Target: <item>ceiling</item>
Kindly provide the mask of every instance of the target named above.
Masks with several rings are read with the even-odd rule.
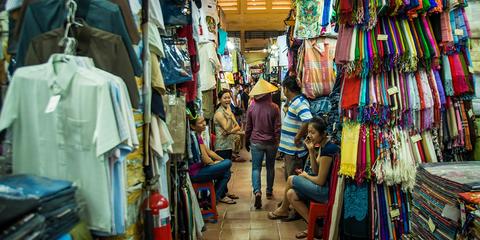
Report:
[[[240,36],[241,40],[242,51],[246,57],[248,62],[259,59],[263,54],[264,58],[267,54],[260,51],[268,46],[268,38],[280,35],[285,30],[285,26],[283,20],[287,17],[291,7],[291,0],[218,0],[218,4],[224,12],[226,21],[225,26],[230,36],[235,35]],[[253,54],[251,51],[255,51]]]

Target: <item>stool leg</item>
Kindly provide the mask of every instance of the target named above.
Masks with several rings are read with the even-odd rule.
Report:
[[[309,215],[308,223],[307,234],[307,240],[314,240],[315,230],[317,216],[312,212],[310,212]]]
[[[217,220],[218,220],[218,214],[216,206],[216,195],[214,185],[212,182],[210,185],[211,196],[212,208],[212,209],[214,213],[214,219]]]

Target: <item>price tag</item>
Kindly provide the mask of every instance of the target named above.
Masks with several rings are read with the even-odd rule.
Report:
[[[432,234],[434,232],[436,228],[435,224],[434,224],[432,219],[430,218],[429,217],[428,224],[429,228]]]
[[[473,66],[468,66],[469,72],[470,73],[474,74],[472,73],[474,73],[474,70]]]
[[[400,216],[400,210],[398,209],[394,209],[390,211],[391,218],[396,218]]]
[[[413,136],[412,135],[411,139],[413,143],[415,143],[423,139],[422,138],[419,134],[417,134]]]
[[[391,95],[395,94],[399,92],[398,88],[395,86],[390,88],[387,90],[387,91],[389,95]]]
[[[50,113],[55,111],[57,107],[60,100],[61,95],[55,95],[50,98],[46,108],[45,111],[45,113]]]
[[[468,112],[469,117],[472,118],[474,115],[473,111],[471,108]]]
[[[454,31],[455,35],[459,36],[463,36],[464,34],[464,33],[463,29],[455,29],[455,33]]]
[[[168,99],[169,105],[175,105],[176,103],[176,96],[174,95],[168,95]]]
[[[378,34],[377,36],[377,40],[380,41],[387,41],[388,39],[388,35],[384,34]]]

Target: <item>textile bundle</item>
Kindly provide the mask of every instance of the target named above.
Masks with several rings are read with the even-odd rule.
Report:
[[[480,171],[480,163],[476,162],[463,162],[461,163],[449,163],[427,164],[421,165],[418,171],[415,189],[413,194],[411,223],[413,232],[421,239],[455,239],[457,233],[460,229],[460,210],[457,201],[459,193],[464,192],[479,191],[480,187],[477,176]]]
[[[480,192],[467,192],[463,193],[459,193],[461,214],[461,223],[462,227],[461,234],[462,239],[480,239]]]
[[[78,215],[79,209],[75,197],[76,187],[72,186],[72,182],[60,180],[54,180],[42,177],[26,175],[13,175],[0,178],[0,201],[2,208],[0,211],[0,239],[57,239],[72,230],[80,220]]]

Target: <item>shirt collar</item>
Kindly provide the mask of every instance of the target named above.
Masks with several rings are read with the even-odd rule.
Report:
[[[73,79],[73,78],[77,71],[77,67],[75,62],[72,58],[74,57],[62,54],[53,54],[47,63],[48,68],[47,69],[47,74],[49,86],[55,95],[63,93],[67,91]],[[63,62],[62,58],[64,58],[65,56],[66,62]]]

